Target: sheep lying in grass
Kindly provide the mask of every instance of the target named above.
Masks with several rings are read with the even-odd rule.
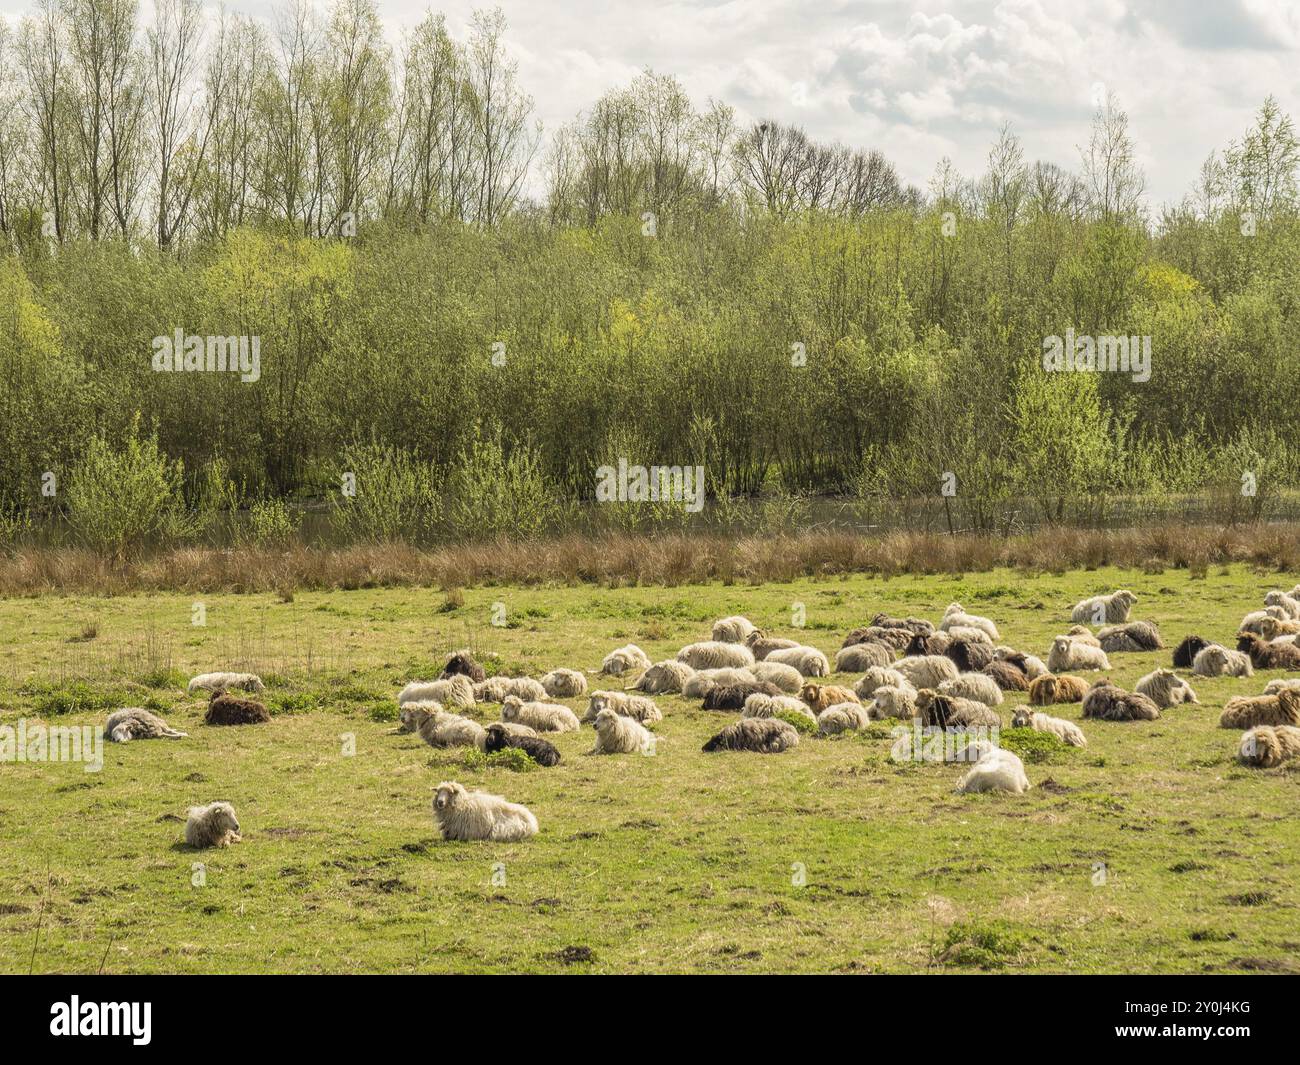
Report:
[[[753,693],[745,701],[741,717],[748,718],[772,718],[783,712],[798,714],[815,722],[816,716],[803,701],[795,697],[781,694],[775,695],[760,693]]]
[[[1012,720],[1013,727],[1027,727],[1037,731],[1047,732],[1055,736],[1067,745],[1078,747],[1087,747],[1086,737],[1080,728],[1072,722],[1045,714],[1022,706],[1015,711]]]
[[[791,666],[797,670],[805,677],[821,677],[830,675],[830,665],[825,655],[818,649],[806,646],[797,646],[772,651],[765,660]]]
[[[938,627],[942,631],[951,631],[955,628],[969,628],[981,630],[988,636],[991,642],[995,642],[1001,638],[996,626],[990,619],[967,613],[961,604],[954,602],[947,607],[943,619]]]
[[[682,695],[687,698],[702,698],[716,685],[742,685],[756,682],[756,675],[749,668],[724,667],[726,668],[700,670],[695,672],[682,687]]]
[[[819,715],[830,706],[841,703],[860,703],[859,698],[855,692],[845,687],[833,685],[820,685],[810,682],[801,687],[799,698],[810,708],[815,715]]]
[[[471,719],[444,710],[433,711],[420,722],[417,731],[421,739],[431,747],[442,748],[461,746],[469,746],[483,749],[485,740],[485,729],[479,724]]]
[[[595,721],[596,741],[592,754],[637,753],[653,753],[655,740],[649,731],[633,719],[619,715],[613,709],[605,708],[598,713]]]
[[[1257,634],[1249,632],[1239,632],[1238,637],[1238,650],[1248,655],[1253,666],[1259,669],[1281,669],[1291,671],[1300,670],[1300,647],[1289,643],[1269,643]]]
[[[1045,706],[1057,704],[1081,702],[1085,696],[1089,686],[1085,680],[1068,674],[1049,674],[1037,678],[1030,684],[1029,699],[1031,705]]]
[[[877,687],[874,691],[871,705],[868,712],[874,721],[886,718],[910,719],[915,716],[918,691],[909,684],[905,686],[884,685]]]
[[[964,672],[953,678],[942,682],[937,689],[940,693],[978,701],[990,707],[1000,705],[1004,700],[1003,691],[995,681],[984,673]]]
[[[1104,623],[1120,624],[1128,621],[1130,610],[1137,601],[1137,596],[1129,590],[1119,590],[1109,595],[1099,595],[1081,601],[1072,608],[1071,619],[1075,623],[1100,625]]]
[[[892,668],[884,668],[874,667],[867,670],[862,678],[855,683],[853,687],[854,692],[862,699],[866,699],[874,694],[879,687],[888,685],[900,688],[912,687],[900,672]]]
[[[212,693],[204,719],[205,724],[215,726],[233,726],[265,723],[270,721],[270,715],[265,706],[256,700],[236,696],[226,692],[218,691]]]
[[[587,724],[594,722],[597,714],[603,709],[608,708],[623,716],[628,717],[642,724],[652,724],[663,720],[663,715],[652,698],[625,692],[597,690],[592,692],[589,698],[588,708],[580,723]]]
[[[1085,644],[1095,647],[1100,647],[1100,642],[1098,638],[1092,634],[1089,628],[1083,625],[1072,625],[1067,631],[1066,635],[1072,639]]]
[[[619,676],[634,672],[641,672],[651,667],[651,660],[644,650],[633,644],[629,644],[610,652],[603,660],[600,671],[600,675]]]
[[[192,848],[224,847],[241,841],[240,826],[233,806],[228,802],[215,802],[205,805],[188,808],[185,832],[185,843]]]
[[[463,649],[454,653],[449,659],[441,674],[439,679],[446,679],[459,674],[468,677],[472,684],[483,681],[486,675],[483,667],[476,662],[468,649]]]
[[[1264,600],[1266,607],[1277,607],[1284,611],[1290,620],[1300,620],[1300,600],[1290,594],[1278,589],[1267,592]]]
[[[399,733],[414,733],[419,731],[422,724],[434,714],[443,710],[442,705],[434,701],[422,701],[413,703],[407,703],[399,708]]]
[[[1286,612],[1279,607],[1268,607],[1263,610],[1250,612],[1243,618],[1238,628],[1241,631],[1253,632],[1257,634],[1262,634],[1264,624],[1270,620],[1289,620]]]
[[[682,662],[674,660],[664,660],[651,666],[635,681],[630,690],[639,691],[648,694],[663,694],[680,693],[694,671],[691,667]]]
[[[901,659],[892,666],[914,689],[937,688],[943,681],[956,678],[959,673],[956,663],[949,657],[928,655]]]
[[[759,753],[780,753],[799,745],[798,731],[786,721],[776,718],[745,718],[724,728],[704,744],[702,750],[706,752],[727,751],[745,751]]]
[[[515,696],[524,701],[537,701],[544,700],[547,694],[540,682],[532,678],[495,676],[473,685],[473,694],[476,702],[487,703],[503,703],[508,696]]]
[[[435,825],[444,839],[461,841],[482,840],[501,842],[517,842],[536,835],[539,823],[533,813],[525,806],[509,802],[501,797],[478,791],[471,792],[457,782],[444,782],[439,784],[433,802],[433,814]]]
[[[252,673],[215,672],[194,676],[188,683],[187,692],[192,695],[201,690],[212,692],[233,689],[237,689],[261,693],[265,687],[260,677]]]
[[[953,626],[943,631],[955,640],[961,640],[971,643],[987,644],[990,648],[994,646],[994,642],[984,630],[967,626]]]
[[[729,667],[748,667],[755,663],[753,652],[743,644],[706,641],[688,645],[680,649],[677,655],[677,660],[686,664],[695,670]]]
[[[945,656],[952,660],[961,672],[979,672],[995,660],[992,643],[976,642],[960,638],[953,638],[945,652]]]
[[[1260,726],[1244,733],[1238,752],[1239,761],[1244,765],[1268,768],[1273,768],[1288,760],[1300,758],[1300,728],[1282,725],[1278,726]]]
[[[1108,678],[1102,678],[1095,682],[1083,699],[1082,717],[1113,721],[1154,720],[1160,718],[1160,709],[1149,697],[1140,693],[1130,693],[1113,684]]]
[[[1004,749],[984,744],[979,746],[983,753],[971,768],[961,779],[955,789],[958,794],[965,794],[995,791],[1019,795],[1025,793],[1031,786],[1027,778],[1022,761],[1013,753]]]
[[[1142,677],[1135,686],[1136,691],[1149,697],[1162,709],[1183,703],[1199,703],[1197,696],[1189,684],[1170,669],[1160,668]]]
[[[541,679],[541,684],[547,696],[555,698],[578,698],[586,692],[587,686],[586,680],[582,673],[572,669],[562,668],[557,668],[545,674]]]
[[[956,637],[946,632],[936,632],[928,634],[919,633],[912,635],[903,651],[904,657],[931,656],[945,655]]]
[[[1172,664],[1174,668],[1192,668],[1195,657],[1201,650],[1210,645],[1210,641],[1196,635],[1186,635],[1173,651]]]
[[[1029,691],[1030,677],[1010,661],[995,660],[982,669],[983,675],[987,676],[1001,691]]]
[[[847,731],[856,731],[866,727],[870,722],[869,712],[859,702],[846,702],[832,705],[819,714],[817,719],[819,734],[825,736],[834,735]]]
[[[756,631],[756,626],[746,618],[742,616],[731,616],[714,622],[712,629],[712,639],[717,642],[734,643],[744,643],[749,636]]]
[[[773,651],[801,646],[796,640],[768,636],[760,630],[755,630],[745,641],[745,646],[750,649],[756,661],[764,661]]]
[[[861,672],[874,666],[887,667],[894,661],[893,649],[883,644],[869,641],[842,648],[835,654],[835,672]]]
[[[1134,621],[1127,624],[1103,627],[1097,634],[1101,648],[1108,652],[1138,652],[1162,649],[1164,645],[1155,624],[1147,621]]]
[[[1279,638],[1292,638],[1287,642],[1294,642],[1294,637],[1300,633],[1300,621],[1290,620],[1282,620],[1274,618],[1267,618],[1260,622],[1259,630],[1264,639],[1270,641],[1279,641]]]
[[[889,616],[880,612],[871,619],[871,626],[881,628],[903,629],[913,633],[932,633],[936,631],[934,624],[925,619],[913,617],[901,618]]]
[[[504,702],[502,708],[502,721],[523,723],[539,732],[555,732],[576,731],[581,727],[578,719],[572,710],[562,705],[537,701],[525,702],[514,696],[509,696]]]
[[[1100,648],[1083,642],[1068,635],[1062,635],[1054,639],[1047,663],[1049,670],[1054,673],[1058,673],[1069,670],[1109,670],[1111,666],[1105,652]]]
[[[537,735],[530,728],[527,734],[521,734],[511,730],[514,723],[494,722],[487,726],[483,748],[488,754],[511,748],[522,750],[531,760],[544,767],[553,767],[561,761],[561,754],[554,745]]]
[[[922,689],[917,694],[915,702],[916,716],[922,727],[951,728],[964,729],[976,727],[993,727],[1001,725],[1000,716],[983,702],[948,695],[929,689]]]
[[[1283,689],[1275,694],[1255,696],[1235,696],[1226,701],[1219,723],[1222,728],[1247,729],[1263,725],[1274,726],[1300,726],[1300,691],[1293,689]]]
[[[104,726],[103,737],[112,741],[122,743],[140,739],[163,738],[187,738],[187,733],[173,729],[160,717],[143,708],[130,707],[117,710],[110,714]]]
[[[397,699],[399,706],[410,702],[435,701],[444,705],[453,705],[472,709],[476,702],[473,682],[464,674],[457,674],[446,678],[428,682],[410,682],[399,693]]]
[[[1286,679],[1281,678],[1268,681],[1264,690],[1264,694],[1275,694],[1280,691],[1288,689],[1293,689],[1300,690],[1300,679]]]
[[[866,642],[878,643],[891,648],[896,651],[902,651],[917,635],[929,635],[933,633],[917,633],[905,628],[886,628],[873,625],[852,630],[845,638],[841,646],[843,648]]]
[[[1253,675],[1253,668],[1249,657],[1244,653],[1211,643],[1199,651],[1194,657],[1192,668],[1194,674],[1207,677],[1228,676],[1248,677]]]
[[[997,645],[994,650],[995,660],[1007,662],[1020,670],[1030,681],[1049,672],[1045,663],[1037,657],[1003,645]]]
[[[742,684],[728,685],[715,685],[705,696],[701,707],[706,710],[741,710],[749,696],[756,694],[773,695],[781,694],[780,689],[767,682],[750,681]]]
[[[773,684],[782,691],[789,693],[797,693],[803,683],[803,678],[799,671],[792,666],[778,662],[761,661],[750,667],[750,671],[756,680]]]

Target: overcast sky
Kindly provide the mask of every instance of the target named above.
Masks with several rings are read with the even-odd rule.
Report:
[[[907,180],[924,186],[944,154],[967,176],[978,172],[999,126],[1008,120],[1022,139],[1028,159],[1043,158],[1076,170],[1090,118],[1094,86],[1113,88],[1129,113],[1153,203],[1175,201],[1189,190],[1205,154],[1241,135],[1264,96],[1272,92],[1290,114],[1300,102],[1300,3],[1290,0],[950,0],[946,4],[885,0],[707,0],[658,3],[645,0],[501,0],[522,81],[549,133],[610,87],[626,84],[642,67],[676,75],[699,105],[712,96],[732,104],[744,120],[763,116],[798,123],[816,137],[884,150]],[[425,0],[380,0],[379,8],[394,41],[431,6]],[[431,5],[444,13],[459,38],[479,0],[449,0]],[[28,9],[28,0],[0,0],[0,11],[12,18]],[[228,6],[251,14],[265,13],[270,4],[233,0]]]

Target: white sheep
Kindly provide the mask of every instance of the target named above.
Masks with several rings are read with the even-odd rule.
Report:
[[[1268,681],[1264,690],[1264,694],[1277,694],[1279,691],[1289,689],[1300,689],[1300,679],[1288,679],[1280,678]]]
[[[608,708],[623,716],[629,717],[643,724],[652,724],[663,720],[663,715],[652,698],[616,691],[595,690],[591,693],[587,710],[580,723],[591,724],[602,709]]]
[[[591,754],[632,753],[652,754],[655,747],[655,737],[635,720],[621,715],[607,707],[598,712],[595,719],[596,742]]]
[[[717,642],[734,643],[743,643],[750,635],[756,631],[756,626],[746,618],[742,616],[731,616],[714,622],[712,629],[712,639]]]
[[[1238,631],[1247,631],[1263,636],[1264,622],[1269,619],[1283,621],[1290,620],[1285,610],[1278,606],[1269,606],[1262,610],[1254,611],[1245,615],[1238,627]]]
[[[412,702],[435,701],[445,705],[453,705],[472,709],[476,702],[473,682],[464,674],[457,674],[450,677],[429,682],[412,682],[407,684],[397,696],[399,706]]]
[[[711,641],[704,641],[685,646],[678,651],[677,660],[686,664],[694,670],[728,667],[751,667],[755,661],[753,653],[746,645]]]
[[[1050,672],[1061,673],[1076,670],[1111,670],[1107,655],[1101,648],[1063,634],[1054,639],[1047,663]]]
[[[673,660],[664,660],[649,667],[631,686],[631,690],[639,691],[649,694],[664,694],[679,693],[695,671],[684,662]]]
[[[504,702],[502,708],[502,721],[518,722],[529,726],[539,732],[555,732],[576,731],[581,727],[576,714],[566,706],[538,701],[525,702],[514,696],[508,696]]]
[[[894,660],[894,654],[891,648],[875,642],[864,642],[841,648],[835,655],[835,672],[862,672],[873,667],[888,667]]]
[[[853,689],[858,696],[865,701],[869,697],[881,686],[889,685],[900,688],[908,688],[913,687],[897,669],[873,667],[866,670],[864,676],[853,685]]]
[[[955,790],[959,794],[999,791],[1019,795],[1027,791],[1031,786],[1027,778],[1022,761],[1013,752],[986,744],[977,743],[969,746],[967,752],[973,747],[983,750],[980,757],[959,782]]]
[[[1265,597],[1265,605],[1278,607],[1284,611],[1290,620],[1300,620],[1300,600],[1285,592],[1276,589],[1267,593]]]
[[[697,670],[682,687],[682,695],[687,698],[703,698],[712,687],[719,685],[730,686],[755,683],[756,676],[747,668],[724,667],[717,669]]]
[[[942,655],[908,656],[896,662],[893,667],[914,689],[937,688],[943,681],[956,678],[959,672],[957,665],[952,659]]]
[[[868,710],[870,716],[876,720],[887,718],[909,719],[915,716],[918,691],[909,685],[903,688],[891,685],[881,685],[874,690],[872,703]]]
[[[524,701],[542,701],[548,696],[540,682],[532,678],[496,676],[486,679],[473,685],[474,696],[477,702],[488,703],[503,703],[506,697],[513,695]]]
[[[937,690],[942,694],[965,698],[980,702],[990,707],[1001,705],[1004,700],[1003,692],[993,678],[984,673],[964,672],[955,677],[942,682]]]
[[[486,738],[486,731],[477,721],[442,709],[431,713],[418,724],[418,733],[421,739],[429,745],[436,748],[460,746],[470,746],[483,750]]]
[[[1083,731],[1071,721],[1034,711],[1029,706],[1020,706],[1013,715],[1012,724],[1016,728],[1027,727],[1037,731],[1047,732],[1055,736],[1067,745],[1078,747],[1087,747],[1087,741]]]
[[[796,647],[776,649],[768,654],[765,661],[773,662],[793,666],[803,677],[822,677],[830,675],[830,665],[826,655],[816,648],[801,645]]]
[[[222,847],[241,841],[240,826],[233,806],[228,802],[214,802],[207,805],[188,808],[185,832],[185,841],[188,846],[195,848]]]
[[[985,630],[969,626],[955,625],[944,630],[950,637],[973,643],[982,643],[991,646],[995,643]]]
[[[835,704],[824,710],[817,718],[820,735],[833,735],[848,731],[856,731],[869,726],[871,718],[868,709],[859,703],[848,702]]]
[[[792,666],[778,662],[772,662],[764,660],[756,663],[750,670],[756,681],[772,683],[784,692],[797,693],[804,683],[802,675]]]
[[[587,690],[586,680],[582,673],[576,670],[565,668],[557,668],[545,674],[541,679],[540,683],[547,696],[555,698],[574,698],[582,696]]]
[[[1031,681],[1050,672],[1045,664],[1040,658],[1020,652],[1011,647],[1003,645],[997,645],[994,651],[995,659],[1002,660],[1015,660],[1023,669],[1027,677]]]
[[[950,631],[953,627],[971,628],[983,631],[989,638],[990,642],[996,642],[1001,638],[994,622],[987,618],[967,613],[961,604],[954,602],[949,605],[939,626],[940,631]]]
[[[525,806],[509,802],[502,797],[478,791],[471,792],[457,782],[444,782],[439,784],[433,802],[433,818],[442,838],[449,840],[484,840],[500,842],[517,842],[535,835],[538,830],[538,822],[534,814]]]
[[[1140,678],[1135,687],[1136,691],[1149,697],[1162,709],[1183,703],[1199,703],[1196,694],[1189,684],[1169,668],[1160,668]]]
[[[265,686],[261,678],[255,674],[230,672],[215,672],[195,676],[188,682],[187,691],[191,695],[200,690],[213,691],[239,689],[255,692],[262,692]]]
[[[780,712],[796,713],[816,722],[816,716],[803,701],[793,696],[781,695],[772,696],[761,693],[753,693],[746,698],[742,714],[742,718],[773,718]]]
[[[1081,601],[1072,608],[1071,619],[1074,623],[1099,625],[1105,623],[1113,624],[1127,622],[1132,607],[1137,601],[1137,596],[1129,590],[1120,590],[1108,595],[1099,595]]]
[[[1254,672],[1250,657],[1244,653],[1215,644],[1209,644],[1198,652],[1193,660],[1193,671],[1195,675],[1210,677],[1224,676],[1251,677]]]
[[[601,675],[619,676],[631,672],[642,672],[650,667],[651,661],[645,651],[633,644],[628,644],[609,653],[604,659],[600,671]]]
[[[110,714],[104,726],[103,737],[114,742],[128,742],[139,739],[162,738],[187,738],[187,733],[173,729],[160,717],[143,708],[131,707],[117,710]]]

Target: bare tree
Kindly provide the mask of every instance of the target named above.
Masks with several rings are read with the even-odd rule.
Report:
[[[534,101],[519,88],[516,63],[507,56],[504,46],[505,19],[499,7],[491,12],[475,11],[468,53],[468,82],[473,102],[475,151],[479,168],[475,215],[480,224],[494,225],[514,206],[540,138],[540,132],[529,125]]]
[[[54,240],[63,241],[68,234],[71,174],[70,153],[68,68],[64,57],[65,43],[55,0],[38,0],[36,15],[23,22],[20,40],[20,58],[28,88],[27,101],[31,125],[35,128],[39,159],[41,206],[49,206]]]
[[[155,149],[155,228],[159,248],[168,248],[183,227],[194,190],[194,179],[203,164],[214,115],[210,109],[206,116],[196,116],[194,77],[203,40],[202,0],[157,0],[154,23],[147,33],[152,135]],[[209,102],[218,104],[226,87],[224,33],[218,42],[217,83],[209,87],[216,98]]]
[[[1094,214],[1105,220],[1133,215],[1139,211],[1141,198],[1145,188],[1145,177],[1137,163],[1134,144],[1129,133],[1128,116],[1122,109],[1114,92],[1108,90],[1104,99],[1097,107],[1087,148],[1081,150],[1085,177]]]

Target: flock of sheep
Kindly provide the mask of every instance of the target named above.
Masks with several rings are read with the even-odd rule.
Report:
[[[861,729],[876,719],[910,719],[920,727],[970,735],[959,757],[972,765],[956,786],[959,793],[994,791],[1022,794],[1031,787],[1020,758],[984,737],[1002,726],[998,708],[1006,691],[1027,691],[1029,704],[1015,709],[1011,725],[1050,733],[1069,746],[1086,747],[1087,738],[1077,723],[1035,708],[1080,702],[1082,718],[1115,722],[1155,720],[1165,708],[1199,700],[1179,668],[1198,676],[1251,677],[1254,668],[1300,670],[1300,591],[1300,586],[1268,592],[1263,608],[1241,619],[1235,649],[1190,634],[1173,650],[1172,665],[1144,675],[1130,693],[1103,677],[1090,683],[1069,671],[1109,671],[1109,654],[1157,650],[1165,646],[1154,623],[1128,620],[1137,597],[1127,589],[1082,601],[1072,609],[1072,628],[1053,639],[1046,661],[1003,644],[996,623],[952,603],[937,626],[924,619],[875,616],[869,625],[850,631],[832,662],[817,648],[767,634],[740,616],[715,621],[710,640],[684,646],[673,659],[654,662],[632,643],[608,653],[598,675],[633,680],[625,689],[588,690],[586,675],[575,669],[557,668],[539,678],[488,676],[466,650],[452,655],[438,680],[409,683],[398,695],[400,732],[413,733],[434,748],[469,746],[490,753],[513,748],[543,767],[559,764],[561,754],[545,735],[594,727],[594,754],[654,753],[653,725],[664,717],[652,696],[670,693],[701,700],[704,709],[742,712],[705,743],[703,751],[783,752],[799,745],[800,729],[823,736]],[[1300,679],[1270,681],[1260,696],[1238,695],[1226,700],[1220,726],[1244,731],[1237,754],[1243,765],[1271,767],[1300,756]],[[433,799],[433,819],[445,839],[518,841],[538,832],[537,818],[527,807],[444,781]],[[206,725],[252,725],[270,720],[266,707],[246,693],[263,691],[262,681],[253,674],[213,673],[193,677],[188,690],[209,692]],[[230,803],[217,802],[190,809],[184,837],[192,847],[224,846],[240,840],[238,818]],[[186,737],[149,710],[128,707],[110,715],[103,734],[112,741]],[[460,712],[484,704],[500,704],[500,720],[485,726]],[[851,687],[818,682],[835,671],[863,674]],[[584,716],[553,700],[589,698]]]

